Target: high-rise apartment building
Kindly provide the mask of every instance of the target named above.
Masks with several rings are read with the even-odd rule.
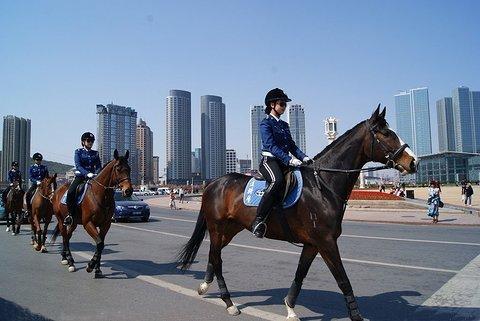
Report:
[[[153,177],[153,182],[155,185],[159,184],[160,173],[159,162],[159,156],[154,156],[152,157]]]
[[[138,155],[138,166],[139,180],[141,184],[148,184],[153,183],[153,133],[147,125],[145,121],[140,118],[139,122],[136,129],[136,143]]]
[[[97,145],[102,165],[104,165],[113,159],[113,155],[115,148],[122,156],[128,149],[129,153],[129,164],[131,168],[131,180],[133,184],[139,184],[138,173],[138,165],[136,141],[136,129],[137,113],[133,108],[121,106],[113,104],[108,104],[105,106],[100,104],[96,106],[98,118],[97,119]]]
[[[2,145],[0,179],[1,182],[8,182],[8,172],[11,167],[11,163],[16,160],[19,164],[19,169],[21,173],[23,181],[23,188],[27,186],[29,176],[28,170],[30,163],[31,122],[32,120],[9,115],[3,117],[3,143]]]
[[[203,178],[208,180],[220,177],[226,174],[226,130],[225,109],[225,105],[222,101],[222,97],[210,95],[201,96],[201,140],[202,162],[202,174]]]
[[[169,95],[166,99],[166,157],[167,183],[184,183],[191,178],[191,92],[180,90],[170,90]]]
[[[192,153],[192,170],[191,172],[196,174],[198,177],[199,173],[201,178],[201,169],[202,165],[201,160],[201,148],[195,148],[195,149]]]
[[[248,172],[252,169],[252,164],[250,159],[240,159],[238,160],[239,166],[239,172],[242,174],[244,174]]]
[[[233,173],[238,171],[237,164],[237,160],[236,151],[233,149],[227,149],[226,152],[226,173]]]
[[[262,157],[261,154],[262,145],[261,136],[260,132],[259,127],[260,122],[266,117],[265,112],[265,107],[260,105],[256,105],[251,107],[250,111],[251,139],[251,169],[258,171],[260,162]]]
[[[455,137],[456,151],[460,152],[475,153],[480,153],[480,91],[470,91],[468,87],[462,86],[461,87],[455,88],[452,93],[452,100],[454,116],[455,132]]]
[[[409,90],[401,92],[395,96],[395,105],[397,132],[402,139],[408,144],[418,156],[426,155],[432,153],[429,102],[428,88],[424,87]]]
[[[288,110],[287,117],[288,115],[287,121],[289,125],[292,138],[297,146],[305,153],[307,153],[306,148],[306,143],[305,120],[305,112],[303,107],[297,103],[293,105],[289,105]]]
[[[454,151],[456,150],[455,143],[455,126],[452,99],[451,97],[444,97],[436,102],[437,111],[438,133],[439,148],[439,152]]]

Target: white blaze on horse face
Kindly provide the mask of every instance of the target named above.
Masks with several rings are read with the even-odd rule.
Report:
[[[413,158],[414,158],[416,164],[418,162],[418,158],[417,157],[410,148],[411,147],[407,147],[405,150],[405,152]],[[389,130],[390,130],[396,134],[399,140],[401,146],[405,144],[405,143],[402,139],[393,129],[389,128]]]

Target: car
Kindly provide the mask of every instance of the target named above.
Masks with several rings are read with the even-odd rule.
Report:
[[[150,209],[149,205],[135,195],[127,196],[129,197],[123,195],[122,191],[115,191],[114,197],[115,203],[115,207],[114,214],[112,219],[113,221],[135,219],[139,219],[144,222],[148,222],[150,215]]]
[[[166,195],[170,194],[170,188],[166,187],[161,187],[156,190],[158,191],[160,195]]]

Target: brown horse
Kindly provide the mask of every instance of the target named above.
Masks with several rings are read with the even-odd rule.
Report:
[[[36,251],[42,251],[42,253],[48,252],[45,243],[49,223],[50,224],[53,214],[53,209],[52,198],[57,186],[56,177],[57,179],[57,174],[45,177],[37,187],[34,194],[31,199],[30,204],[27,204],[26,199],[24,203],[24,209],[30,213],[31,213],[30,219],[31,229],[31,243]],[[42,231],[40,222],[43,217],[44,223],[44,229]]]
[[[62,234],[63,241],[62,258],[62,264],[68,264],[68,271],[71,272],[75,271],[74,261],[69,246],[69,242],[73,232],[76,228],[78,221],[81,221],[84,228],[96,243],[96,250],[86,269],[88,273],[92,272],[95,268],[95,278],[103,277],[100,268],[101,255],[104,247],[105,237],[110,227],[115,205],[114,200],[114,190],[118,187],[122,189],[124,196],[130,196],[133,191],[130,179],[130,167],[128,163],[129,152],[127,151],[125,156],[119,156],[118,151],[114,150],[114,159],[105,165],[97,176],[87,181],[85,187],[88,189],[82,202],[78,207],[76,213],[76,217],[73,224],[68,228],[63,226],[64,219],[68,214],[67,206],[61,203],[62,197],[68,189],[69,183],[58,188],[55,192],[52,200],[54,212],[58,222],[50,243],[54,243],[58,233]]]
[[[360,170],[367,162],[372,161],[387,164],[405,174],[416,172],[416,158],[413,153],[388,126],[385,117],[386,109],[379,113],[380,104],[371,117],[352,128],[314,157],[314,164],[300,167],[304,183],[301,197],[295,206],[283,210],[284,217],[288,223],[290,231],[282,225],[278,209],[274,209],[267,220],[268,227],[266,237],[279,240],[289,240],[293,237],[295,241],[304,244],[293,283],[284,301],[288,313],[287,320],[299,320],[294,311],[295,303],[301,289],[302,283],[315,257],[320,253],[335,279],[344,296],[350,319],[357,321],[362,320],[352,288],[342,263],[337,243],[342,231],[341,226],[347,200],[359,175]],[[241,313],[232,302],[222,272],[221,249],[228,245],[234,236],[244,229],[250,229],[256,214],[256,208],[245,206],[243,202],[244,189],[250,177],[239,174],[228,174],[209,184],[203,193],[202,204],[195,229],[190,239],[179,254],[179,264],[183,270],[191,266],[208,228],[210,239],[210,249],[205,279],[198,288],[198,294],[205,294],[216,275],[222,299],[226,304],[227,310],[232,316]]]
[[[23,197],[25,193],[20,187],[19,181],[14,181],[13,185],[7,195],[6,200],[5,207],[5,211],[7,223],[7,233],[10,229],[10,223],[12,226],[12,235],[18,235],[20,231],[20,227],[23,219]]]

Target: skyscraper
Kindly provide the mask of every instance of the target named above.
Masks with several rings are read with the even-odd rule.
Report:
[[[402,139],[408,144],[409,144],[415,153],[419,156],[430,154],[432,153],[431,140],[430,117],[428,88],[424,87],[409,90],[401,92],[395,96],[395,108],[396,114],[397,132]]]
[[[451,151],[455,151],[455,130],[454,115],[452,101],[452,97],[444,97],[436,102],[437,111],[438,131],[439,148],[439,152]]]
[[[261,154],[262,144],[261,137],[259,129],[259,125],[262,120],[266,117],[265,112],[265,107],[260,105],[256,105],[251,107],[250,113],[251,129],[251,158],[252,162],[250,168],[258,171],[261,158],[262,158]]]
[[[6,182],[8,179],[8,172],[11,167],[11,163],[16,160],[19,164],[19,169],[21,173],[24,187],[26,187],[28,180],[28,170],[30,163],[30,153],[31,131],[31,120],[9,115],[3,117],[3,142],[1,162],[0,179],[1,182]]]
[[[201,174],[201,169],[202,165],[201,160],[201,148],[195,148],[195,149],[192,153],[192,173],[195,173],[196,175]]]
[[[453,108],[455,124],[455,135],[456,151],[461,152],[466,152],[471,153],[475,152],[474,133],[474,116],[470,100],[470,92],[468,87],[463,86],[454,89],[452,93]]]
[[[227,149],[226,152],[226,173],[232,173],[237,172],[237,162],[236,151],[233,149]]]
[[[191,178],[191,92],[180,90],[170,90],[169,95],[166,99],[166,157],[167,183],[184,183]]]
[[[134,184],[138,184],[138,164],[136,142],[136,126],[137,112],[132,108],[112,104],[102,105],[96,105],[98,118],[97,127],[97,144],[102,165],[104,165],[113,159],[113,153],[116,148],[122,156],[128,149],[129,153],[129,164],[131,168],[131,179]]]
[[[225,106],[222,102],[222,97],[210,95],[201,96],[201,138],[202,160],[202,175],[204,179],[214,179],[226,174],[226,151]]]
[[[297,104],[293,105],[289,105],[288,110],[288,116],[287,121],[289,125],[292,137],[296,145],[305,153],[307,153],[306,148],[306,144],[305,121],[305,113],[304,108],[300,105]]]
[[[473,114],[472,122],[473,124],[473,130],[475,153],[480,153],[480,91],[470,91],[470,102]]]
[[[154,156],[152,157],[153,169],[153,180],[154,184],[158,184],[159,182],[160,173],[159,162],[159,156]]]
[[[145,184],[153,183],[153,133],[147,125],[145,121],[140,118],[139,122],[136,129],[136,145],[138,153],[138,165],[139,179],[140,183]]]

